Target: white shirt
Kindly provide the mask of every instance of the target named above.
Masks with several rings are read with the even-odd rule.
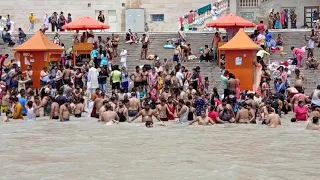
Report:
[[[120,54],[121,58],[120,62],[126,62],[127,56],[127,52],[128,51],[124,50],[123,51],[122,50]]]
[[[180,88],[181,87],[183,86],[183,82],[184,76],[181,72],[177,72],[176,75],[176,76],[179,81]]]
[[[98,79],[99,73],[99,72],[96,68],[92,67],[89,69],[88,76],[88,85],[87,83],[88,88],[95,89],[99,87]]]
[[[315,42],[311,39],[309,39],[308,44],[308,48],[313,49],[314,49],[314,46]]]
[[[265,54],[270,55],[270,53],[269,53],[264,50],[259,50],[256,55],[257,56],[261,57],[262,58],[263,58]]]
[[[260,42],[265,40],[265,35],[261,34],[260,33],[257,37],[257,42],[259,42],[260,44]]]
[[[159,67],[155,67],[155,71],[158,73],[163,71],[163,67],[161,66]]]

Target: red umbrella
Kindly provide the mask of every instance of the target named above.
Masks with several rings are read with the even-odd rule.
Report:
[[[62,25],[62,29],[71,30],[94,30],[109,29],[110,27],[109,25],[102,23],[96,20],[89,17],[82,17],[70,23],[63,26]]]
[[[231,13],[225,16],[218,18],[218,19],[208,23],[205,25],[208,27],[222,28],[233,27],[243,28],[248,27],[253,27],[257,26],[253,23],[236,15]]]

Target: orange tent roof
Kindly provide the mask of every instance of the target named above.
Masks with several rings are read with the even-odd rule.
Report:
[[[253,23],[234,14],[230,13],[230,14],[221,17],[216,20],[213,21],[206,24],[207,27],[212,27],[221,28],[232,27],[234,26],[242,28],[249,27],[253,27],[257,26]]]
[[[70,23],[63,26],[62,25],[62,29],[75,30],[94,30],[109,29],[110,27],[109,25],[102,23],[96,20],[89,17],[82,17]]]
[[[257,45],[257,44],[253,42],[244,30],[244,29],[241,28],[233,38],[228,42],[220,47],[219,46],[219,50],[257,50],[261,48],[261,47]]]
[[[15,51],[57,51],[61,52],[65,49],[60,46],[57,45],[52,42],[39,30],[27,41],[13,49]]]

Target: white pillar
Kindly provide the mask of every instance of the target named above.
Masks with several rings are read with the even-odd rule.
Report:
[[[240,0],[230,0],[230,13],[237,14],[238,1]]]

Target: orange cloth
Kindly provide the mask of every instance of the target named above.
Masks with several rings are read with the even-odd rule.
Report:
[[[13,113],[12,117],[14,118],[12,119],[23,119],[22,110],[22,105],[20,103],[16,103],[14,107]]]

